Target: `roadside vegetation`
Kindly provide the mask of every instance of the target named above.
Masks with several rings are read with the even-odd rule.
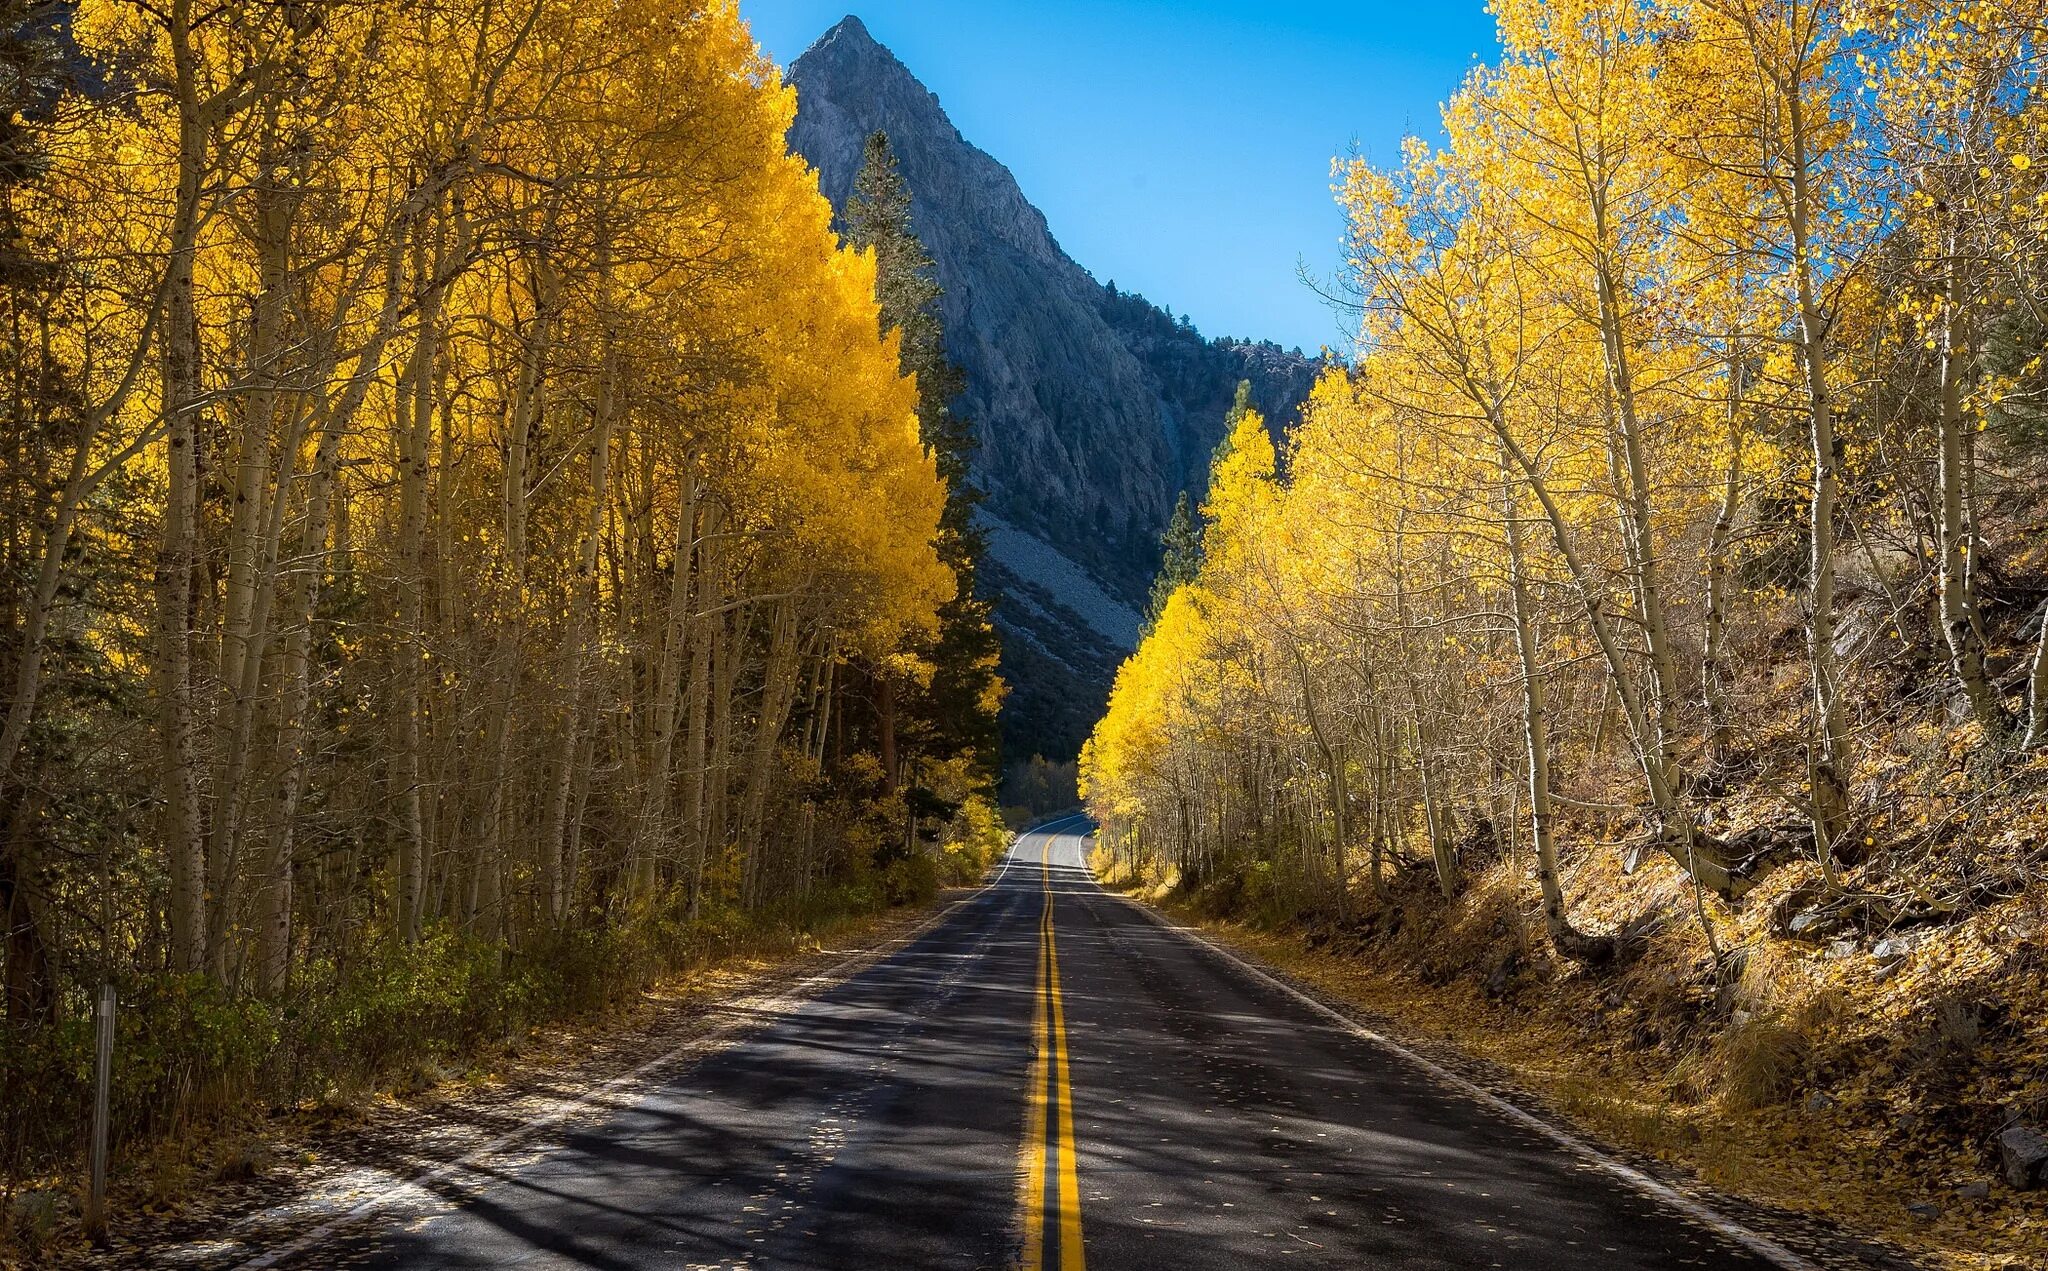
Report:
[[[1081,762],[1108,869],[1319,952],[1331,975],[1369,971],[1363,999],[1411,1020],[1439,1019],[1476,1049],[1597,1086],[1610,1132],[1697,1163],[1743,1158],[1714,1177],[1992,1265],[2040,1253],[2048,1128],[2048,435],[2042,431],[2048,254],[2039,6],[1850,2],[1496,3],[1504,56],[1476,70],[1444,111],[1445,143],[1410,142],[1395,166],[1339,165],[1361,339],[1281,444],[1246,410],[1215,459],[1195,541],[1168,542],[1170,581]]]
[[[952,415],[929,263],[908,226],[908,198],[882,137],[840,222],[785,141],[795,100],[730,4],[70,3],[0,8],[0,769],[0,1234],[69,1237],[90,1094],[92,1005],[104,983],[119,992],[112,1106],[117,1166],[188,1176],[182,1144],[214,1121],[401,1087],[552,1021],[606,1011],[671,973],[899,904],[979,874],[1006,839],[995,803],[996,642],[976,590],[968,427]]]

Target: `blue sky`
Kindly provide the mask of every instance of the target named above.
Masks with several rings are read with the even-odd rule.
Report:
[[[1205,334],[1267,338],[1308,349],[1344,341],[1341,319],[1296,278],[1298,261],[1323,278],[1336,268],[1341,221],[1329,194],[1329,161],[1354,145],[1374,160],[1390,160],[1406,132],[1436,137],[1439,107],[1478,55],[1490,58],[1497,47],[1481,0],[1270,0],[1262,5],[1201,0],[740,0],[760,43],[784,65],[848,12],[853,12],[934,91],[966,138],[1008,165],[1070,255],[1096,275],[1192,318]]]

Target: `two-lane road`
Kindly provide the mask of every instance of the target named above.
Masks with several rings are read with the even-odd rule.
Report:
[[[991,883],[910,944],[690,1067],[635,1092],[597,1124],[533,1147],[522,1164],[454,1171],[444,1182],[445,1204],[398,1221],[377,1215],[276,1262],[287,1267],[496,1268],[994,1268],[1203,1271],[1278,1264],[1351,1268],[1766,1268],[1772,1261],[1670,1208],[1528,1126],[1408,1064],[1367,1037],[1094,883],[1086,864],[1087,824],[1077,818],[1022,836]]]

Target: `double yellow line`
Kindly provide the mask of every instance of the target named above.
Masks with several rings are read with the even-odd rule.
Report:
[[[1085,1271],[1068,1055],[1053,916],[1053,901],[1048,858],[1042,868],[1044,903],[1040,927],[1033,1026],[1033,1055],[1022,1156],[1023,1192],[1020,1202],[1023,1219],[1022,1271],[1042,1271],[1051,1266],[1063,1271]]]

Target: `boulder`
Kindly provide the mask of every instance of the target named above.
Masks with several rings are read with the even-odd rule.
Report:
[[[1519,953],[1511,951],[1495,965],[1485,981],[1484,990],[1489,999],[1498,999],[1506,996],[1513,991],[1520,964]]]
[[[2012,1125],[2002,1131],[1998,1139],[2001,1168],[2007,1183],[2015,1189],[2024,1190],[2040,1185],[2048,1171],[2048,1138],[2028,1126]]]

